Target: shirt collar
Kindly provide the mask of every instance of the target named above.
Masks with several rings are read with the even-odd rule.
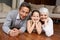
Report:
[[[18,13],[16,18],[17,20],[21,20],[20,17],[19,13]],[[25,19],[24,18],[24,20],[25,20]]]
[[[20,17],[19,13],[18,12],[16,19],[18,19],[19,21]],[[27,16],[24,20],[28,19],[30,17]]]
[[[19,13],[18,12],[16,19],[20,19]]]

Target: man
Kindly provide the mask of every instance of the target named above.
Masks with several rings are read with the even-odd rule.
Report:
[[[20,6],[18,10],[14,10],[8,13],[6,20],[2,28],[4,32],[10,35],[11,36],[17,36],[17,35],[25,32],[26,28],[26,22],[28,18],[29,13],[31,10],[30,5],[28,3],[24,2],[20,5]]]

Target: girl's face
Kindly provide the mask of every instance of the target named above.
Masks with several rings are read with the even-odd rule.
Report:
[[[32,16],[31,17],[32,20],[36,21],[40,19],[40,17],[38,12],[34,12]]]
[[[41,21],[43,21],[47,20],[48,16],[48,14],[46,13],[41,13],[40,16]]]

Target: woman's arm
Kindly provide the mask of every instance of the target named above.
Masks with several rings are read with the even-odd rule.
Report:
[[[37,24],[36,22],[36,29],[38,34],[41,34],[42,31],[41,24],[39,21]]]
[[[31,20],[28,20],[27,23],[27,29],[28,33],[32,33],[33,30],[35,26],[35,24],[34,22],[31,26]]]
[[[49,23],[46,23],[43,27],[44,32],[45,31],[46,36],[48,36],[48,37],[53,35],[54,31],[53,30],[53,21],[51,19],[47,22]]]

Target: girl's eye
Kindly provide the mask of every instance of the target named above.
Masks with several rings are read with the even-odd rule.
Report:
[[[33,17],[35,17],[34,15]]]
[[[37,17],[39,17],[38,15]]]

